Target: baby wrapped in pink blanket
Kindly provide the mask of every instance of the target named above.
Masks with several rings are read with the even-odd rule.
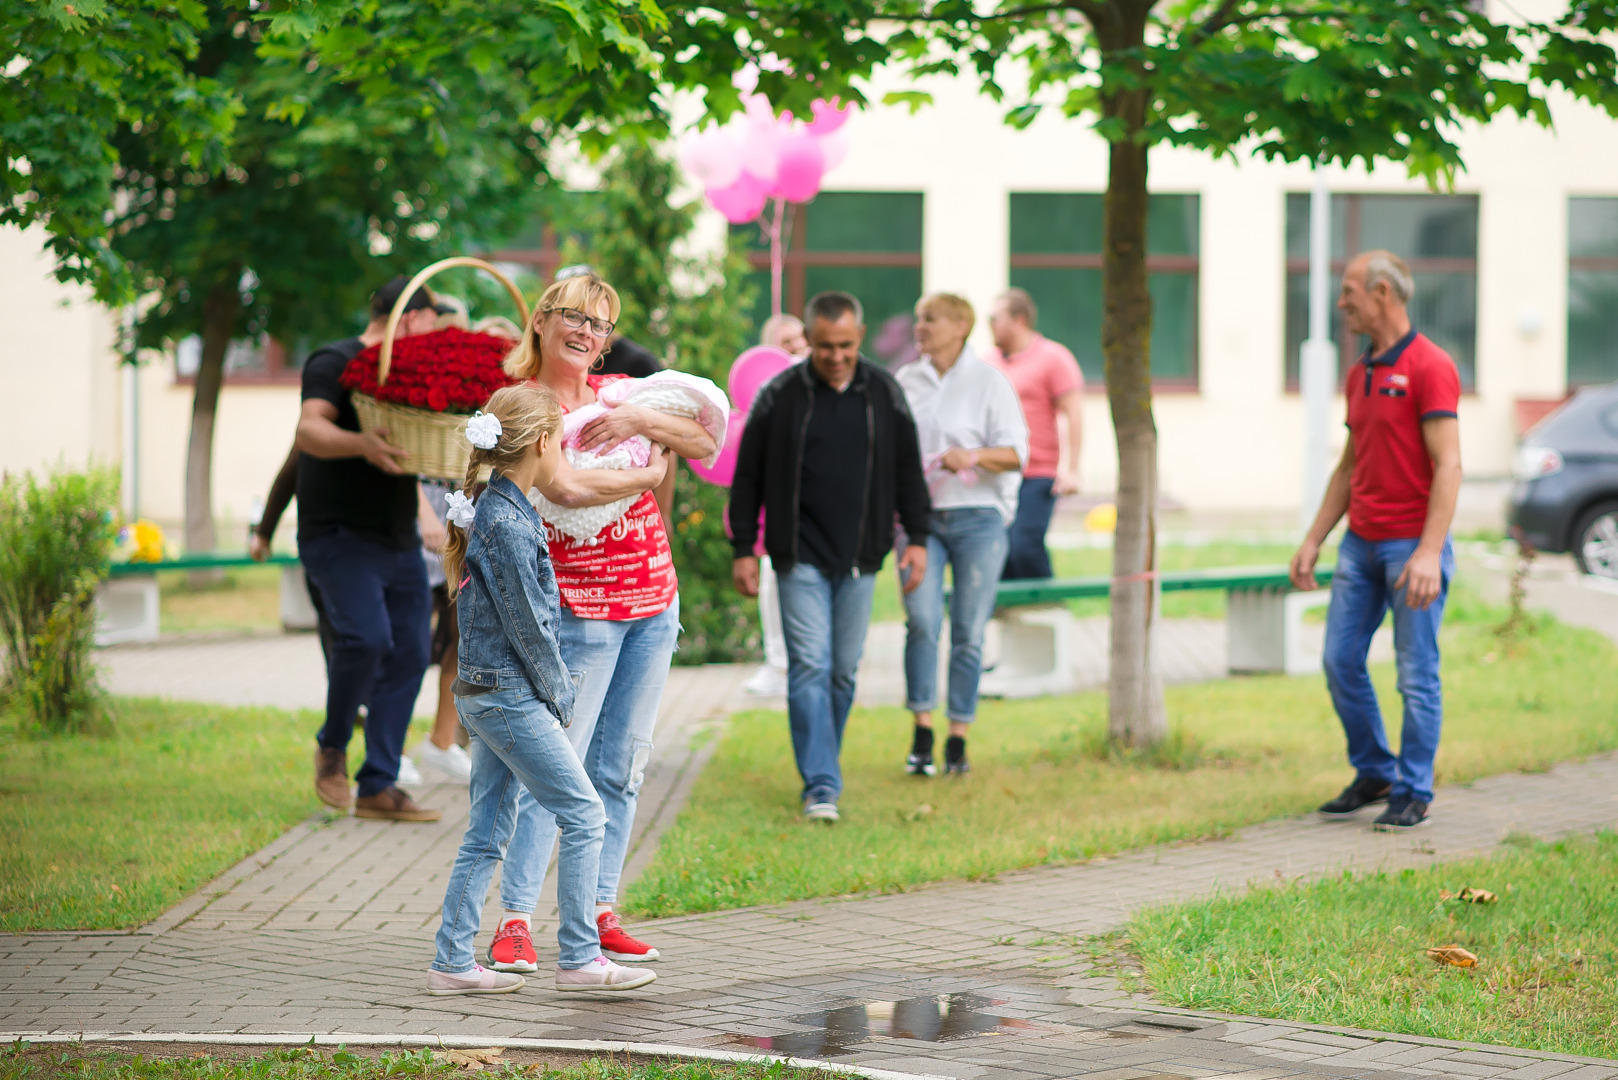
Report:
[[[629,404],[698,421],[715,439],[715,452],[704,462],[710,466],[724,446],[729,410],[729,399],[711,380],[675,371],[662,371],[641,379],[616,379],[600,385],[596,402],[569,412],[563,419],[562,446],[567,462],[576,469],[621,469],[646,467],[653,449],[648,438],[637,435],[616,445],[588,451],[580,446],[582,429],[615,405]],[[631,496],[599,507],[563,508],[544,498],[536,489],[528,493],[540,517],[559,531],[580,542],[593,542],[603,529],[623,515],[640,496]]]

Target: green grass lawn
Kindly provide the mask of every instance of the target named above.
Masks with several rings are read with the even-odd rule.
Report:
[[[1290,546],[1233,542],[1192,545],[1163,544],[1159,550],[1160,570],[1177,571],[1242,566],[1285,566],[1296,549]],[[1163,616],[1173,618],[1224,618],[1226,599],[1224,591],[1169,592],[1163,596]],[[1057,577],[1099,576],[1111,573],[1112,554],[1111,547],[1053,550],[1052,554],[1053,569]],[[873,606],[872,621],[903,621],[905,617],[894,561],[890,557],[880,573]],[[1069,608],[1078,616],[1104,615],[1110,607],[1104,597],[1070,601]],[[1321,565],[1328,566],[1336,561],[1336,548],[1334,543],[1322,551]]]
[[[1523,842],[1491,857],[1390,874],[1350,875],[1305,885],[1282,886],[1140,913],[1129,924],[1126,943],[1142,962],[1146,980],[1161,1001],[1192,1008],[1618,1059],[1618,833],[1552,843]],[[1425,948],[1458,943],[1479,958],[1475,969],[1441,965],[1426,957]],[[1439,898],[1468,886],[1490,890],[1500,897],[1494,904],[1464,904]]]
[[[279,586],[281,567],[273,566],[232,567],[222,572],[222,580],[215,584],[193,587],[186,571],[165,571],[158,574],[160,593],[160,629],[163,634],[183,634],[237,632],[268,632],[280,629]]]
[[[134,927],[147,921],[320,807],[310,785],[313,736],[320,720],[312,713],[114,698],[110,735],[49,738],[23,737],[0,716],[0,930]],[[363,755],[363,735],[350,748],[351,762]]]
[[[466,1062],[482,1065],[484,1075],[496,1078],[536,1077],[545,1080],[824,1080],[828,1073],[771,1062],[738,1063],[664,1059],[625,1061],[599,1057],[576,1060],[577,1055],[508,1050],[484,1063],[480,1058],[487,1052],[330,1050],[307,1047],[244,1052],[227,1046],[168,1047],[184,1056],[89,1050],[73,1046],[15,1043],[0,1049],[0,1080],[379,1080],[433,1077],[441,1080],[468,1075]]]
[[[845,737],[843,821],[832,829],[799,819],[799,788],[783,713],[758,711],[736,716],[676,824],[664,836],[653,864],[629,889],[626,906],[638,916],[668,915],[874,890],[889,891],[941,879],[982,879],[1009,869],[1060,863],[1167,841],[1221,835],[1241,825],[1306,811],[1336,792],[1351,778],[1340,729],[1321,678],[1243,677],[1168,690],[1174,743],[1158,763],[1111,756],[1105,750],[1106,698],[1099,692],[1049,699],[983,703],[971,746],[973,772],[964,778],[915,779],[902,773],[912,720],[902,708],[856,708]],[[1618,652],[1604,637],[1541,619],[1534,634],[1512,649],[1503,649],[1490,624],[1501,615],[1456,594],[1445,636],[1446,727],[1437,766],[1441,784],[1519,769],[1532,770],[1618,746]],[[1391,664],[1372,669],[1383,701],[1399,715]]]

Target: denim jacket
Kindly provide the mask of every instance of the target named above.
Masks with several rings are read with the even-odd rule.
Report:
[[[458,679],[477,686],[502,689],[528,687],[565,724],[570,724],[575,688],[559,652],[560,602],[543,523],[522,492],[507,477],[497,474],[477,501],[475,519],[469,534],[463,582],[457,596],[459,630]]]

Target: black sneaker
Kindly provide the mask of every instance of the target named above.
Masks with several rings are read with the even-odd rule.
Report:
[[[958,736],[951,736],[946,740],[945,755],[945,769],[947,775],[964,775],[970,771],[970,765],[966,758],[966,747],[965,738]]]
[[[1378,831],[1393,832],[1414,828],[1427,823],[1429,803],[1402,799],[1390,802],[1387,808],[1372,824],[1372,828]]]
[[[1362,777],[1357,779],[1343,790],[1341,794],[1318,808],[1318,814],[1330,818],[1345,818],[1353,815],[1366,806],[1387,801],[1392,784]]]
[[[936,768],[932,754],[934,734],[932,729],[918,725],[914,728],[912,749],[907,757],[906,770],[910,775],[931,777],[936,775]]]

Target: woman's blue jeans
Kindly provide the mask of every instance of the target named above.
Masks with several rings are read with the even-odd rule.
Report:
[[[448,881],[433,968],[450,973],[463,973],[475,967],[473,944],[496,864],[500,861],[513,835],[519,794],[543,806],[561,826],[561,848],[558,873],[559,965],[570,970],[583,967],[601,954],[594,910],[594,891],[607,816],[557,717],[527,689],[510,689],[456,699],[457,712],[470,737],[471,772],[469,822]]]
[[[1394,586],[1419,542],[1416,538],[1372,542],[1349,530],[1342,541],[1332,581],[1323,660],[1328,687],[1347,738],[1349,760],[1360,777],[1391,784],[1393,800],[1433,801],[1434,763],[1442,726],[1442,697],[1438,635],[1455,561],[1451,544],[1447,539],[1441,556],[1442,586],[1438,598],[1426,610],[1413,610],[1405,603],[1405,591]],[[1392,609],[1398,686],[1404,704],[1400,751],[1396,756],[1390,749],[1367,663],[1371,639]]]
[[[648,618],[625,621],[582,619],[565,610],[561,611],[560,652],[576,684],[574,711],[565,735],[606,810],[606,826],[597,876],[592,885],[593,903],[614,904],[637,812],[638,796],[653,747],[653,734],[679,630],[679,599],[663,612]],[[524,793],[519,798],[517,824],[502,876],[501,895],[505,910],[533,913],[537,905],[557,832],[557,819],[543,803]]]
[[[996,591],[1007,554],[1007,528],[998,510],[989,506],[934,510],[931,515],[926,576],[920,586],[904,598],[908,619],[905,658],[908,709],[916,713],[934,710],[938,696],[938,642],[944,615],[944,575],[946,561],[952,569],[953,586],[950,602],[950,650],[947,713],[950,722],[972,723],[976,713],[985,626],[995,607]]]

